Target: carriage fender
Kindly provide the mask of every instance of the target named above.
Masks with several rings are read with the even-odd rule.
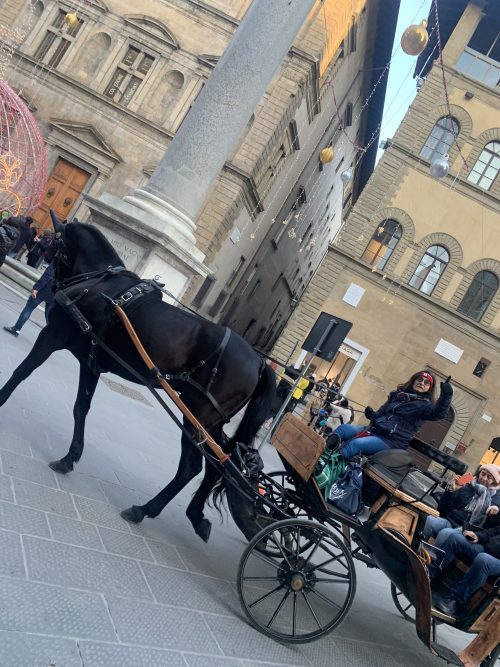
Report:
[[[371,539],[374,559],[379,567],[405,596],[414,604],[416,612],[416,629],[419,639],[433,652],[431,645],[431,609],[432,603],[430,583],[426,568],[417,555],[408,544],[392,532],[382,527],[372,529]]]

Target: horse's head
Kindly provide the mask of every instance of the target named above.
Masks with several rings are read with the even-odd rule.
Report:
[[[64,225],[59,222],[52,210],[51,214],[56,234],[48,254],[48,260],[52,261],[57,282],[61,283],[75,276],[105,269],[111,266],[123,266],[123,263],[114,249],[99,229],[95,226],[77,222],[68,223]]]

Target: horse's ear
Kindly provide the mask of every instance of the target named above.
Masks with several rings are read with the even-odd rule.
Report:
[[[51,217],[54,229],[56,233],[61,233],[63,230],[63,226],[62,224],[57,217],[55,213],[51,208],[49,212]]]

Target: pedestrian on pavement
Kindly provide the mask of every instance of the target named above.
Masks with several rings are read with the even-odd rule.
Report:
[[[13,218],[9,218],[5,220],[3,218],[0,222],[0,266],[2,266],[8,253],[10,252],[15,245],[19,237],[20,232],[15,223],[10,224],[9,221]]]
[[[45,318],[48,323],[48,316],[54,303],[54,293],[53,288],[55,275],[52,264],[49,264],[46,269],[37,282],[33,286],[32,292],[18,318],[15,324],[10,327],[4,325],[3,329],[17,338],[21,329],[28,320],[35,309],[38,305],[45,301]]]
[[[53,234],[51,230],[47,229],[46,228],[28,253],[27,262],[28,266],[35,268],[38,268],[47,255],[48,251],[53,239]]]
[[[33,222],[33,218],[29,216],[11,216],[6,222],[6,224],[16,226],[19,231],[19,235],[16,242],[9,252],[8,255],[15,258],[19,252],[32,238],[32,231],[31,226]]]

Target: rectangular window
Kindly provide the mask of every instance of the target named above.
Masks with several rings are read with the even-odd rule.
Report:
[[[227,282],[227,286],[230,287],[234,282],[237,276],[245,261],[245,258],[241,255],[240,258],[235,266],[232,271]]]
[[[154,63],[154,57],[130,45],[124,57],[118,66],[110,82],[104,92],[105,96],[109,98],[123,106],[128,106]]]
[[[207,276],[192,301],[192,305],[195,307],[201,306],[204,300],[215,281],[215,278],[212,276]]]
[[[59,9],[53,22],[48,28],[47,32],[43,38],[34,55],[35,59],[46,63],[49,67],[56,68],[59,64],[76,37],[83,25],[83,22],[78,16],[75,24],[71,25],[66,22],[67,12]]]

